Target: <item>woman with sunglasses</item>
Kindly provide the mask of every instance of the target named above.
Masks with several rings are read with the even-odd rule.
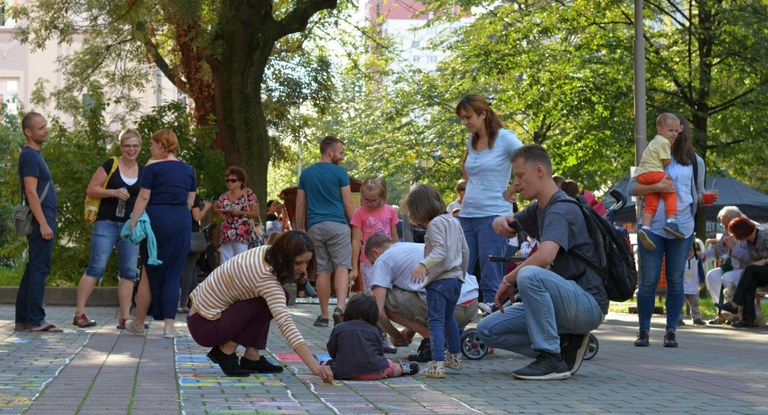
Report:
[[[222,217],[219,252],[221,265],[234,256],[247,250],[252,239],[251,223],[249,219],[259,219],[259,204],[256,196],[251,189],[245,187],[246,175],[242,168],[230,165],[225,174],[226,184],[228,191],[220,196],[214,207],[214,211]]]
[[[270,363],[259,351],[265,349],[271,320],[274,320],[281,333],[312,373],[328,383],[333,383],[333,375],[329,366],[319,366],[293,321],[287,306],[287,294],[282,285],[293,283],[301,284],[307,280],[307,276],[315,273],[316,268],[315,247],[308,235],[301,231],[289,231],[278,236],[273,244],[255,248],[234,257],[228,262],[214,270],[190,295],[192,304],[188,318],[188,328],[193,339],[202,346],[212,348],[207,355],[227,376],[244,377],[254,373],[281,373],[284,367]],[[238,346],[243,346],[245,351],[241,358],[236,353]]]

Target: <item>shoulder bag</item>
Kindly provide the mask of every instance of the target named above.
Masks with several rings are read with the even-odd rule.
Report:
[[[32,220],[33,216],[30,208],[26,202],[26,198],[24,196],[23,185],[20,181],[20,203],[16,208],[13,215],[14,219],[15,232],[21,236],[27,236],[31,234],[33,229]],[[51,184],[50,180],[46,185],[40,198],[41,202],[46,196]]]
[[[96,220],[102,198],[94,198],[86,195],[84,207],[84,215],[86,222],[91,223],[95,222]],[[113,163],[112,167],[106,179],[102,185],[102,188],[106,188],[107,185],[110,179],[119,166],[118,157],[112,157]]]

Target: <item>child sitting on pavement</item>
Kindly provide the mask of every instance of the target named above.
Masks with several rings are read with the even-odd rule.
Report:
[[[641,161],[635,172],[638,184],[647,185],[658,183],[668,177],[663,169],[671,163],[671,147],[682,127],[679,119],[675,114],[663,113],[656,118],[657,134],[644,150]],[[655,250],[656,246],[649,236],[651,221],[657,210],[659,199],[663,198],[667,217],[663,229],[677,238],[684,239],[685,237],[680,231],[677,222],[677,196],[674,191],[666,193],[645,193],[641,227],[637,233],[638,238],[645,248],[649,250]]]
[[[327,345],[328,351],[332,359],[324,364],[330,366],[336,379],[351,380],[375,380],[390,377],[413,375],[419,372],[419,366],[417,362],[403,363],[396,363],[384,357],[384,346],[377,324],[379,317],[379,310],[375,299],[369,294],[360,293],[350,299],[344,312],[344,322],[339,324],[334,327]]]

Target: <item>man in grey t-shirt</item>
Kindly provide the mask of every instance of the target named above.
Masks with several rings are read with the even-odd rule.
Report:
[[[518,230],[523,230],[540,241],[539,248],[503,279],[495,297],[500,310],[481,320],[477,328],[481,340],[487,345],[509,350],[537,358],[529,366],[511,372],[516,378],[532,380],[546,380],[565,379],[578,371],[588,343],[588,333],[602,324],[609,302],[601,277],[581,260],[567,253],[577,251],[586,258],[598,257],[579,206],[557,187],[552,179],[552,167],[550,157],[544,148],[538,145],[526,145],[513,154],[514,187],[526,200],[536,200],[524,210],[512,216],[502,216],[494,219],[493,226],[495,233],[509,237],[515,236]],[[522,302],[504,305],[504,300],[515,297],[515,287]]]

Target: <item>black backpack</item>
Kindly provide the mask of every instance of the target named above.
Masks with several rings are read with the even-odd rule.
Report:
[[[560,199],[554,202],[571,201],[579,206],[591,237],[595,243],[597,252],[600,257],[597,263],[576,251],[571,251],[575,256],[585,263],[602,277],[610,301],[624,302],[632,298],[637,287],[638,274],[635,259],[628,236],[624,234],[618,229],[590,208],[573,199]]]

